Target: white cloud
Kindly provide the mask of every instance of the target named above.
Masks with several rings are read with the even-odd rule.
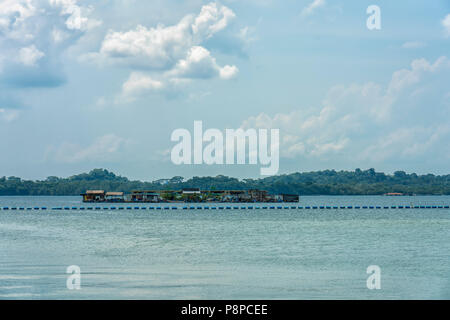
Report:
[[[302,16],[309,16],[313,14],[315,10],[321,7],[325,6],[326,3],[325,0],[313,0],[313,2],[303,9],[301,13]]]
[[[199,41],[209,38],[214,34],[223,29],[235,18],[234,12],[230,9],[224,6],[220,5],[216,3],[210,3],[202,7],[200,14],[196,17],[192,26],[192,30],[195,36],[199,38]]]
[[[152,79],[151,77],[143,73],[139,72],[133,72],[130,76],[128,80],[123,84],[123,94],[128,96],[138,94],[146,91],[153,90],[157,91],[164,88],[164,84],[160,81]]]
[[[10,23],[19,23],[28,17],[33,15],[36,9],[33,5],[33,0],[3,0],[0,4],[0,15],[3,17],[7,16],[11,14],[16,14],[16,20]]]
[[[93,26],[98,25],[99,21],[89,18],[93,10],[92,6],[79,5],[77,0],[0,0],[0,51],[2,67],[0,71],[0,82],[11,84],[17,87],[26,86],[43,87],[48,86],[53,87],[61,84],[66,80],[61,67],[62,57],[66,49],[77,43]],[[45,56],[45,63],[38,63]],[[23,68],[32,66],[36,68]]]
[[[450,138],[450,119],[447,115],[449,110],[445,103],[448,99],[448,88],[445,84],[449,81],[450,62],[445,56],[432,63],[424,59],[413,60],[410,68],[394,72],[391,81],[386,85],[371,83],[333,86],[328,92],[319,109],[300,109],[287,113],[280,113],[270,116],[264,113],[249,118],[242,123],[242,128],[280,128],[280,155],[285,158],[322,159],[340,157],[349,163],[357,159],[362,160],[368,163],[390,159],[416,159],[431,151],[444,159],[450,155],[449,149],[441,147],[447,145]]]
[[[87,161],[109,161],[115,159],[122,149],[129,141],[114,134],[107,134],[95,139],[92,144],[86,147],[83,147],[77,144],[70,143],[66,142],[57,148],[50,148],[47,152],[47,158],[55,160],[56,162],[69,163],[77,163]]]
[[[99,54],[90,55],[100,61],[108,60],[111,62],[131,66],[137,68],[148,68],[153,69],[168,70],[174,67],[181,59],[185,58],[191,48],[199,45],[219,31],[224,29],[235,16],[231,9],[216,3],[210,3],[202,7],[200,13],[195,17],[192,15],[187,15],[180,20],[177,24],[170,26],[165,26],[160,24],[155,27],[149,28],[139,25],[133,30],[123,32],[109,31],[102,43]]]
[[[208,50],[200,46],[195,46],[190,48],[185,59],[180,60],[175,67],[170,73],[176,77],[189,78],[205,78],[203,79],[212,78],[218,76],[223,79],[229,79],[235,76],[238,71],[237,67],[228,65],[223,67],[219,66]]]
[[[52,34],[52,38],[54,42],[55,43],[57,44],[62,42],[66,40],[70,37],[70,34],[60,29],[54,28],[53,27]]]
[[[0,3],[0,31],[5,37],[20,39],[29,38],[33,36],[26,31],[25,21],[36,14],[37,10],[34,4],[35,1],[31,0],[2,0]]]
[[[363,149],[358,158],[365,160],[372,159],[380,162],[392,158],[401,158],[412,159],[423,156],[428,152],[438,151],[442,156],[442,161],[449,157],[450,154],[448,149],[442,150],[442,146],[450,139],[450,127],[448,123],[427,127],[419,125],[413,127],[393,129],[392,131],[378,138],[370,145]]]
[[[411,69],[404,69],[394,72],[388,89],[388,93],[394,94],[403,89],[419,82],[421,78],[424,73],[433,73],[441,68],[450,67],[450,60],[446,57],[439,57],[433,64],[429,63],[426,59],[418,59],[414,60],[411,64]]]
[[[67,29],[72,30],[78,30],[85,31],[89,29],[93,28],[101,24],[101,21],[93,19],[87,17],[93,12],[93,6],[84,7],[78,5],[78,0],[49,0],[50,5],[61,8],[60,14],[67,17],[65,22]]]
[[[182,19],[176,26],[166,27],[159,25],[155,28],[148,29],[140,25],[134,30],[123,32],[116,32],[110,31],[103,41],[100,52],[100,59],[109,58],[116,62],[123,63],[146,68],[162,69],[169,68],[181,57],[192,44],[192,37],[189,33],[190,23],[190,17]]]
[[[220,69],[220,78],[226,80],[234,78],[238,73],[239,71],[237,67],[235,66],[234,66],[227,65]]]
[[[155,27],[148,28],[139,24],[135,29],[123,32],[114,31],[110,30],[104,38],[99,52],[84,56],[102,64],[107,63],[128,67],[139,70],[139,72],[132,72],[127,80],[123,83],[122,97],[132,98],[132,95],[138,95],[146,92],[165,91],[173,91],[194,79],[204,79],[219,78],[225,80],[234,78],[238,73],[238,68],[233,65],[227,65],[221,66],[206,48],[201,44],[228,26],[235,16],[232,10],[217,3],[210,3],[203,6],[198,15],[185,15],[176,25],[166,26],[160,24]]]
[[[44,57],[46,55],[45,54],[37,49],[35,45],[32,45],[28,47],[21,48],[19,52],[18,59],[20,62],[26,66],[36,66],[37,61]]]
[[[52,16],[56,13],[67,18],[64,22],[66,30],[72,30],[85,31],[100,24],[102,22],[87,17],[93,12],[93,6],[82,6],[78,5],[78,0],[2,0],[0,3],[0,31],[4,37],[21,41],[35,39],[37,35],[41,30],[42,26],[50,19],[56,23]],[[35,17],[40,17],[43,19],[39,22],[36,20],[30,21]]]
[[[450,36],[450,14],[448,14],[442,21],[442,26],[443,26],[445,30],[446,36]]]
[[[221,67],[217,63],[208,50],[199,46],[195,46],[190,48],[185,59],[181,59],[171,70],[159,75],[159,79],[155,79],[152,75],[147,72],[132,72],[127,80],[123,83],[121,96],[116,99],[116,103],[120,103],[133,101],[137,96],[154,92],[163,92],[166,94],[174,93],[183,86],[189,83],[194,79],[204,79],[219,78],[225,80],[233,79],[238,73],[238,67],[228,65]]]

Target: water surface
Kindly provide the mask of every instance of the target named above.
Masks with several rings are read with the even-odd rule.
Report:
[[[450,209],[326,210],[285,209],[279,210],[197,210],[51,211],[0,211],[0,299],[308,299],[450,299]],[[317,196],[302,197],[300,205],[334,206],[349,205],[367,206],[416,205],[449,205],[450,197],[379,197]],[[82,206],[79,197],[0,197],[0,207],[49,207]],[[66,267],[77,264],[81,269],[81,290],[75,291],[66,289]],[[366,286],[366,267],[377,264],[381,269],[381,290],[369,290]]]

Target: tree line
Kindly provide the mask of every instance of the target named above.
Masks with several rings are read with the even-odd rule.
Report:
[[[26,180],[16,177],[0,177],[0,196],[31,195],[78,195],[88,190],[122,191],[126,193],[135,190],[178,190],[184,188],[199,188],[203,190],[242,190],[257,189],[266,190],[274,194],[279,194],[283,193],[305,195],[380,195],[393,192],[407,194],[446,195],[450,195],[450,175],[436,175],[430,174],[420,175],[398,171],[391,175],[375,171],[374,169],[349,171],[341,171],[329,170],[310,172],[286,174],[257,179],[239,179],[220,175],[213,177],[195,177],[188,179],[178,176],[168,179],[161,179],[153,182],[133,181],[104,169],[95,169],[89,172],[65,178],[51,176],[44,180]]]

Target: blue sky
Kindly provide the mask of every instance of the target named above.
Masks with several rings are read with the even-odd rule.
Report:
[[[66,176],[101,167],[132,178],[150,180],[178,175],[184,176],[225,174],[240,177],[259,177],[259,166],[239,165],[217,166],[175,166],[170,162],[171,132],[179,127],[193,130],[193,120],[202,120],[205,128],[280,128],[280,173],[328,169],[347,170],[374,168],[379,171],[391,172],[400,169],[410,172],[448,174],[450,154],[450,2],[446,0],[426,1],[343,1],[335,0],[277,1],[266,0],[228,1],[58,0],[1,0],[0,8],[0,175],[39,179],[52,175]],[[368,30],[366,8],[373,3],[381,8],[381,30]]]

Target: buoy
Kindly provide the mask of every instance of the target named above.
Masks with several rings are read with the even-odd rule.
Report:
[[[188,210],[232,210],[248,210],[261,209],[265,210],[270,209],[284,209],[288,210],[289,209],[293,210],[298,209],[328,209],[326,210],[335,209],[343,209],[341,210],[350,209],[449,209],[450,205],[416,205],[414,206],[410,205],[388,206],[329,206],[279,206],[281,205],[273,206],[218,206],[209,206],[185,206],[181,207],[175,206],[153,207],[142,207],[138,206],[132,207],[129,206],[125,207],[71,207],[67,206],[63,207],[52,207],[51,210],[55,211],[59,211],[63,210],[67,211],[72,210],[87,210],[91,211],[94,210],[98,211],[103,210],[167,210],[175,210],[179,209]],[[46,207],[11,207],[5,206],[0,208],[0,210],[7,211],[7,210],[18,211],[31,211],[29,210],[42,211],[49,209]]]

